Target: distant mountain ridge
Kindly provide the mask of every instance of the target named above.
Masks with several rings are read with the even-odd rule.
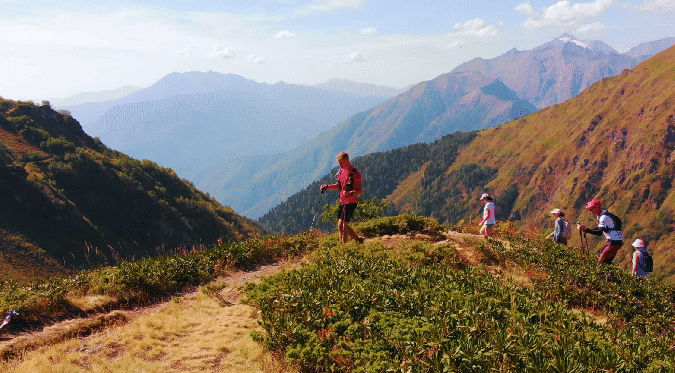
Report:
[[[528,51],[519,51],[514,49],[502,55],[489,60],[476,58],[455,68],[453,72],[468,72],[479,71],[488,77],[501,80],[521,98],[528,101],[539,109],[565,101],[575,96],[593,83],[603,78],[616,75],[625,69],[631,68],[641,61],[629,56],[619,54],[611,47],[600,41],[582,41],[569,34],[564,34],[552,41]]]
[[[178,171],[184,176],[200,173],[202,167],[247,155],[284,153],[361,110],[365,110],[384,101],[383,97],[365,97],[354,94],[282,83],[262,84],[237,75],[212,72],[171,73],[149,87],[114,101],[65,108],[80,120],[85,131],[92,136],[98,137],[109,146],[140,159],[149,159]]]
[[[113,90],[107,90],[96,92],[83,92],[72,96],[61,98],[52,98],[48,99],[52,106],[63,106],[78,105],[93,102],[103,102],[118,99],[143,89],[139,87],[131,86],[126,85]]]
[[[654,41],[642,43],[637,46],[632,48],[624,54],[640,60],[642,61],[652,57],[658,53],[669,48],[671,46],[675,45],[675,37],[666,38]]]
[[[366,83],[357,83],[336,78],[327,82],[313,85],[313,87],[329,90],[331,90],[354,93],[359,95],[368,96],[375,96],[392,97],[405,92],[406,88],[400,89]]]

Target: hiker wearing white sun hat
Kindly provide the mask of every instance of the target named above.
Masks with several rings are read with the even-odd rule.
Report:
[[[553,214],[556,218],[554,225],[554,231],[545,238],[553,238],[554,242],[560,243],[566,245],[567,245],[567,242],[571,235],[571,228],[568,221],[564,217],[565,215],[561,209],[556,208],[549,213]]]
[[[492,229],[496,222],[495,215],[495,206],[492,197],[488,194],[484,192],[481,196],[480,201],[485,201],[485,204],[483,212],[483,216],[480,223],[481,227],[479,233],[479,234],[489,236],[492,234]]]
[[[632,245],[636,251],[633,252],[632,263],[632,270],[631,272],[633,276],[647,276],[653,266],[652,262],[649,266],[647,263],[648,259],[646,258],[651,258],[649,254],[647,253],[644,241],[641,239],[636,239]]]

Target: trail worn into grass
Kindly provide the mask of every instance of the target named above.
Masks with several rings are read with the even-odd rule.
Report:
[[[249,271],[235,271],[214,281],[211,285],[216,291],[205,292],[198,288],[177,295],[171,300],[147,307],[139,307],[129,310],[119,310],[55,323],[35,332],[27,332],[15,335],[0,334],[0,352],[11,358],[0,365],[0,372],[96,372],[100,371],[129,372],[222,372],[264,372],[273,367],[279,372],[278,364],[251,339],[251,331],[258,330],[256,309],[239,303],[244,284],[296,266],[300,263],[281,262],[255,268]]]

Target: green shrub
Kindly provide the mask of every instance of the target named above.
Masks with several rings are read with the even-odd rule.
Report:
[[[355,223],[353,227],[367,237],[371,237],[385,235],[404,234],[416,232],[435,235],[442,231],[442,227],[435,219],[426,217],[406,214],[392,217],[385,217],[374,219],[361,223]]]
[[[60,138],[50,138],[40,143],[40,148],[51,153],[59,155],[63,155],[67,153],[71,153],[75,152],[76,148],[74,144],[66,139]]]

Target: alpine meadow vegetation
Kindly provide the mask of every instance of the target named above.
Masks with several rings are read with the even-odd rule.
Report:
[[[476,249],[482,257],[480,265],[471,266],[462,258],[460,249],[451,243],[434,243],[427,241],[404,241],[392,250],[375,240],[363,246],[322,244],[313,255],[314,261],[307,266],[270,277],[248,288],[248,301],[261,309],[261,324],[265,331],[255,337],[266,347],[303,372],[664,372],[675,370],[675,290],[654,280],[634,277],[622,268],[599,264],[597,258],[584,250],[517,235],[477,241]],[[527,277],[526,285],[510,276],[507,268],[516,268]],[[399,231],[400,222],[390,219],[390,232]]]

